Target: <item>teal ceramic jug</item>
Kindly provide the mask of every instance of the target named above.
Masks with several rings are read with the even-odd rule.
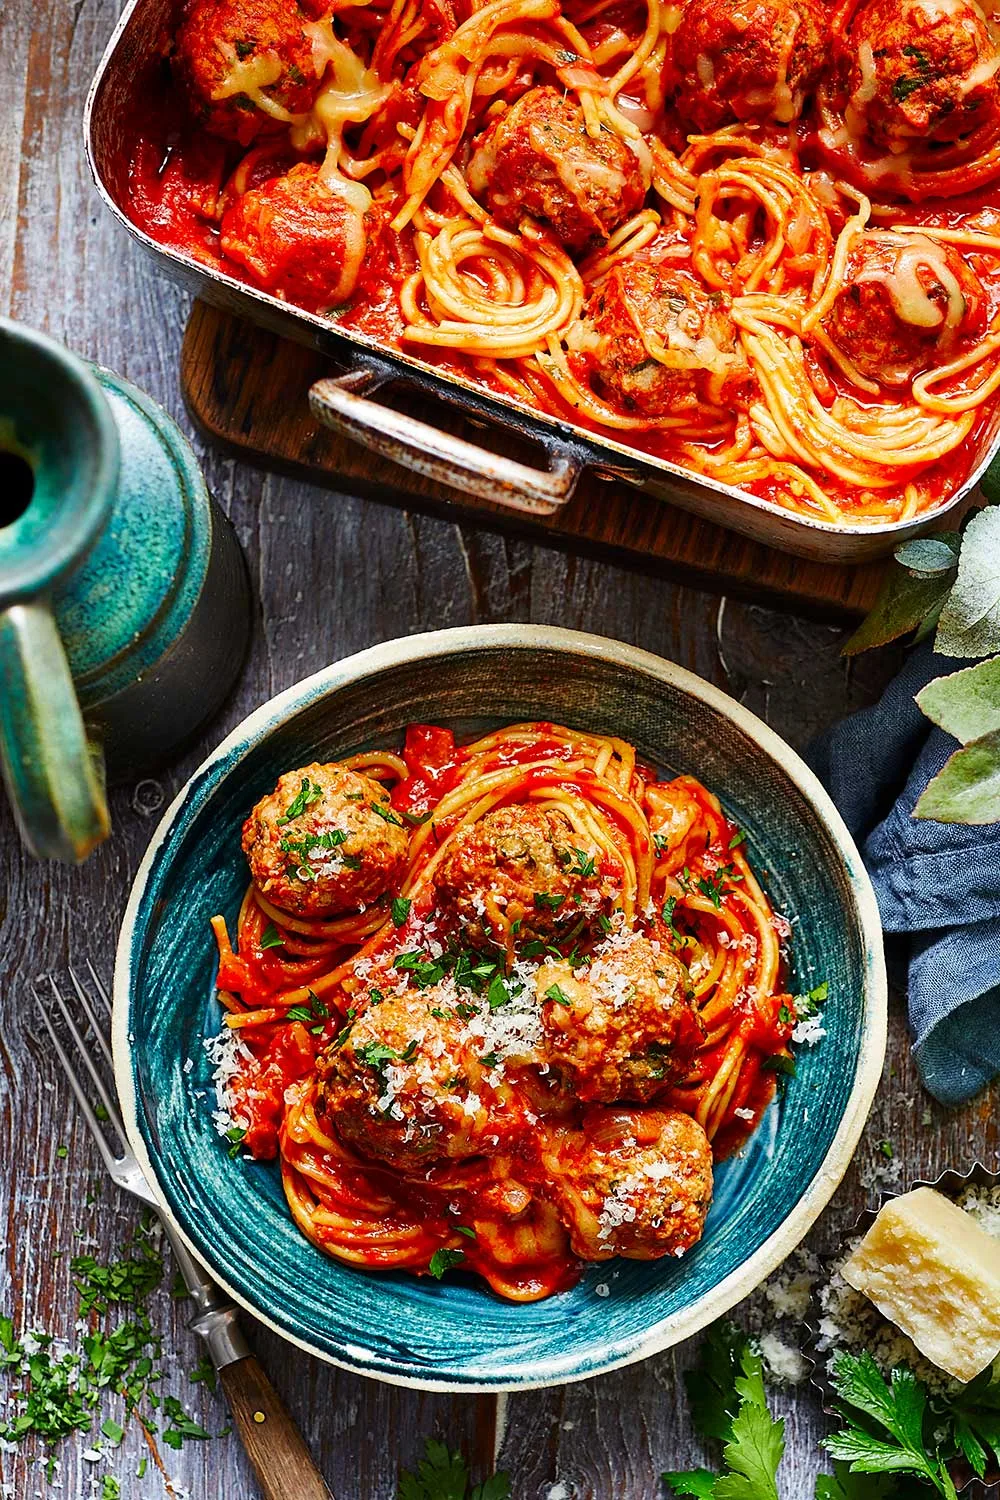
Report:
[[[109,833],[105,773],[135,772],[163,761],[194,736],[227,696],[239,671],[250,635],[250,591],[245,565],[232,528],[210,500],[192,450],[168,416],[127,381],[84,363],[45,335],[0,318],[0,768],[24,840],[37,855],[77,862]]]

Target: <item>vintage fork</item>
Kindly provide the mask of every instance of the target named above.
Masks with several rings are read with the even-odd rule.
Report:
[[[249,1347],[239,1324],[237,1308],[188,1250],[168,1220],[161,1221],[196,1311],[189,1325],[203,1341],[223,1387],[235,1425],[257,1475],[264,1500],[334,1500],[292,1418]],[[87,1025],[82,1028],[52,975],[45,976],[52,998],[34,991],[38,1009],[61,1065],[113,1181],[159,1213],[159,1206],[128,1143],[113,1087],[107,1087],[100,1062],[114,1069],[108,1034],[112,1007],[106,988],[88,960],[91,994],[72,968],[68,975]],[[88,1077],[119,1143],[116,1151],[85,1087],[79,1063]],[[71,1044],[68,1052],[55,1017],[57,1011]],[[89,1027],[94,1043],[89,1045],[85,1032]],[[75,1050],[78,1064],[69,1055]]]

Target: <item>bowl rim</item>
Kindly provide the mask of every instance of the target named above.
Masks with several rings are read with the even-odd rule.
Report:
[[[665,658],[610,638],[553,626],[507,623],[467,626],[397,638],[352,654],[291,685],[248,714],[195,769],[162,815],[134,877],[120,931],[114,967],[112,1028],[115,1081],[127,1137],[164,1220],[239,1306],[290,1343],[330,1364],[391,1384],[437,1392],[494,1393],[551,1387],[589,1378],[647,1359],[696,1334],[754,1291],[800,1243],[836,1190],[855,1152],[879,1084],[886,1050],[888,996],[880,917],[874,892],[854,840],[825,789],[803,760],[774,730],[720,689]],[[692,1304],[658,1321],[639,1341],[609,1341],[600,1364],[589,1358],[585,1369],[547,1369],[533,1373],[531,1363],[517,1379],[465,1380],[384,1369],[359,1357],[357,1346],[333,1354],[279,1322],[218,1272],[200,1245],[181,1226],[161,1185],[140,1129],[129,1030],[129,1005],[133,984],[136,928],[154,867],[165,844],[209,799],[217,787],[263,739],[306,707],[348,685],[397,666],[468,651],[502,648],[543,650],[588,657],[641,672],[692,696],[726,717],[782,769],[820,817],[845,867],[864,949],[863,1018],[857,1066],[851,1092],[826,1155],[791,1211],[750,1257]]]

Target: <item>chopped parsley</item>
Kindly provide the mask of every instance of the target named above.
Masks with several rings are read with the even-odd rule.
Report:
[[[428,1273],[440,1281],[445,1272],[462,1263],[465,1258],[465,1252],[460,1249],[439,1248],[433,1254],[428,1266]]]
[[[387,1063],[398,1060],[400,1055],[396,1050],[381,1042],[368,1042],[354,1048],[354,1057],[377,1072],[382,1071]]]
[[[260,941],[260,947],[263,950],[284,946],[284,938],[278,931],[273,922],[268,924],[265,928]]]
[[[817,1015],[819,1005],[823,1003],[828,999],[829,991],[829,983],[824,981],[805,994],[793,996],[797,1017],[801,1020],[812,1018]]]
[[[669,929],[671,936],[671,948],[677,946],[682,940],[681,935],[675,924],[675,915],[677,900],[675,896],[669,896],[664,904],[661,913],[662,919]]]
[[[430,809],[422,814],[418,814],[406,809],[399,809],[400,814],[403,819],[412,826],[420,826],[427,822],[432,816]]]
[[[569,865],[569,873],[585,879],[594,876],[596,867],[594,857],[588,856],[585,850],[574,847],[571,852],[566,853],[563,860],[564,864]]]
[[[411,907],[411,900],[402,896],[398,896],[393,899],[391,907],[391,915],[393,924],[397,927],[403,926],[409,915]]]
[[[541,892],[535,892],[533,898],[535,907],[539,909],[548,909],[555,913],[559,911],[565,902],[566,898],[565,894],[556,894]]]
[[[466,1237],[474,1240],[477,1238],[475,1229],[469,1226],[457,1225],[456,1227],[456,1232]]]
[[[388,803],[371,803],[371,811],[388,823],[395,826],[399,827],[403,826],[402,820],[397,816]]]
[[[549,1000],[566,1008],[572,1008],[573,1003],[558,984],[553,984],[545,993],[545,999]]]
[[[300,817],[310,805],[322,799],[323,793],[319,785],[311,782],[308,777],[303,777],[298,793],[286,810],[285,814],[277,820],[279,824],[286,824]]]
[[[440,983],[446,973],[446,964],[439,959],[433,960],[418,949],[397,955],[392,964],[397,969],[410,973],[416,985],[420,988],[426,988]]]
[[[237,1126],[231,1126],[225,1133],[225,1139],[230,1143],[229,1147],[228,1154],[231,1159],[235,1159],[239,1154],[240,1148],[246,1135],[245,1128]]]
[[[745,841],[747,836],[745,831],[741,828],[737,827],[729,841],[728,849],[732,850],[736,848]]]
[[[670,841],[668,835],[654,831],[653,836],[654,849],[657,854],[661,854],[669,851],[670,845]]]
[[[731,888],[725,884],[727,880],[739,884],[743,879],[742,874],[736,871],[734,864],[730,863],[720,867],[713,875],[698,878],[696,882],[697,890],[719,910],[722,899],[725,895],[732,894]]]

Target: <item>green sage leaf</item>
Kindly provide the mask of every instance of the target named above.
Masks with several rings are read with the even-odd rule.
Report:
[[[940,609],[952,586],[952,574],[917,575],[896,567],[891,567],[886,574],[878,597],[871,611],[843,648],[844,655],[852,655],[882,645],[906,635],[920,626],[927,616]]]
[[[996,730],[956,751],[925,789],[914,810],[914,817],[933,819],[939,822],[983,825],[1000,821],[1000,730]]]
[[[1000,728],[1000,655],[972,666],[934,679],[917,694],[916,701],[923,713],[941,728],[965,745]]]
[[[940,654],[961,657],[981,657],[1000,652],[1000,506],[988,506],[972,517],[965,529],[956,579],[939,618],[934,647]]]

